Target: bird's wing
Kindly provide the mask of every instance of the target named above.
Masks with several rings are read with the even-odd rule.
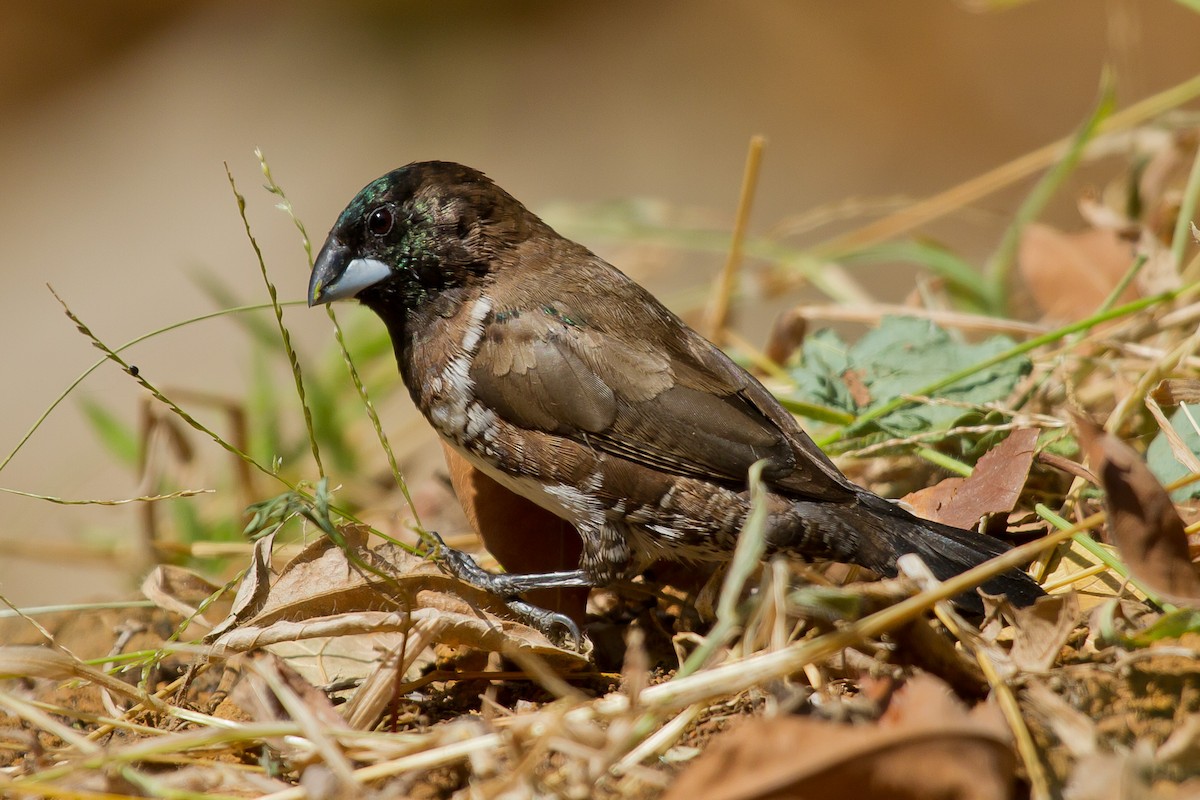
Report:
[[[497,314],[487,324],[470,371],[478,398],[511,423],[573,439],[601,451],[654,469],[729,485],[744,485],[749,467],[762,458],[767,462],[763,477],[774,485],[814,499],[847,500],[854,490],[763,387],[690,329],[662,325],[659,330],[685,333],[661,342],[646,333],[603,332],[582,323],[560,304],[518,313]]]

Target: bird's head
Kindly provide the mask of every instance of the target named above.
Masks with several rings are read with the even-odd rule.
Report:
[[[485,279],[494,267],[496,255],[528,238],[543,223],[479,171],[451,162],[418,162],[390,172],[365,186],[342,212],[317,257],[308,288],[309,306],[355,297],[376,310],[414,307],[450,288],[466,286]]]

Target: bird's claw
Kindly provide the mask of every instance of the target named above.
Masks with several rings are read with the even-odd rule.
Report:
[[[523,622],[541,633],[554,644],[565,647],[568,642],[575,651],[583,653],[583,636],[577,624],[569,617],[560,613],[550,611],[516,598],[505,600],[506,605],[512,613],[520,618]]]
[[[540,632],[548,639],[558,645],[569,640],[575,651],[583,652],[583,636],[577,624],[566,615],[539,607],[516,597],[506,576],[487,572],[469,555],[446,544],[439,534],[433,531],[427,531],[436,548],[432,555],[440,567],[453,577],[502,599],[508,609],[518,620]]]

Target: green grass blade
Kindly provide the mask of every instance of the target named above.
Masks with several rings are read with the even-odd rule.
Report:
[[[126,466],[137,466],[139,459],[140,446],[138,432],[130,425],[121,420],[104,406],[88,397],[81,399],[81,408],[90,425],[107,450]]]
[[[1111,116],[1115,106],[1113,79],[1106,70],[1102,82],[1100,99],[1089,117],[1073,136],[1063,156],[1041,178],[1017,211],[1012,222],[1006,230],[997,249],[985,265],[984,276],[987,282],[991,307],[999,314],[1007,311],[1007,294],[1021,234],[1026,226],[1039,216],[1051,198],[1078,164],[1089,141],[1096,135],[1104,121]]]
[[[1197,204],[1200,193],[1200,150],[1198,150],[1192,165],[1186,187],[1181,202],[1172,238],[1172,245],[1171,249],[1173,261],[1177,270],[1182,270],[1184,265],[1184,257],[1186,249],[1193,236],[1192,231],[1192,226],[1196,218]]]
[[[324,477],[325,473],[314,431],[311,411],[307,403],[300,365],[294,349],[291,344],[290,334],[283,320],[282,309],[277,298],[277,290],[269,278],[262,252],[251,230],[246,213],[246,200],[238,191],[232,174],[226,164],[226,170],[229,183],[234,194],[246,234],[254,251],[260,267],[261,274],[268,291],[282,341],[293,375],[296,390],[302,409],[312,454],[320,476]]]

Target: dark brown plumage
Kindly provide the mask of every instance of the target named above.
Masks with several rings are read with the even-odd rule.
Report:
[[[760,459],[769,493],[768,550],[855,563],[884,574],[894,574],[899,554],[918,552],[940,578],[950,577],[1005,550],[995,539],[920,519],[848,481],[762,385],[630,279],[580,245],[562,237],[479,172],[453,163],[429,162],[401,167],[365,187],[340,216],[317,260],[310,286],[310,305],[353,296],[378,313],[392,337],[402,377],[417,405],[448,445],[494,481],[574,524],[584,544],[578,570],[530,576],[472,574],[504,595],[553,586],[599,586],[634,575],[657,559],[712,561],[729,558],[749,508],[747,472]],[[1031,602],[1041,591],[1025,574],[1011,571],[984,584],[1018,603]],[[960,600],[978,607],[977,596]]]

